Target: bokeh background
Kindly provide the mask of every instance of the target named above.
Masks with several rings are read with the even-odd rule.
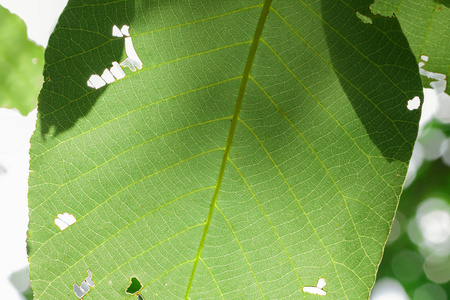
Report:
[[[377,280],[370,300],[447,300],[450,296],[450,97],[444,93],[446,81],[434,82],[434,89],[425,89],[425,100],[423,105],[419,134],[396,217],[378,274]],[[0,258],[0,298],[9,300],[32,299],[32,294],[29,288],[28,265],[26,250],[26,233],[28,220],[27,197],[27,182],[29,170],[29,139],[35,127],[36,117],[36,109],[27,116],[22,116],[17,110],[0,108],[0,237],[2,248]],[[45,47],[59,16],[68,0],[0,0],[0,4],[21,17],[26,22],[29,39]]]
[[[426,90],[425,105],[422,115],[420,129],[398,210],[378,273],[377,282],[372,293],[371,300],[447,300],[450,296],[450,97],[442,92],[445,82],[441,82],[437,90]]]

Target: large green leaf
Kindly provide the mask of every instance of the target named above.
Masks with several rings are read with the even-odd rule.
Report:
[[[424,67],[427,71],[444,74],[448,79],[450,76],[450,24],[450,0],[376,0],[371,8],[374,13],[378,13],[385,16],[391,16],[394,14],[399,20],[405,34],[418,61],[422,61],[421,56],[424,55],[428,57]],[[424,86],[428,86],[434,79],[423,76]],[[448,84],[446,90],[448,94]]]
[[[44,49],[28,40],[25,23],[17,16],[9,12],[7,9],[0,6],[0,81],[0,107],[17,108],[21,114],[26,115],[36,107],[38,93],[42,86],[43,79],[42,75],[42,71],[44,64]]]
[[[417,131],[420,110],[407,110],[407,101],[415,96],[423,97],[416,61],[396,19],[370,15],[369,1],[332,1],[264,0],[114,1],[69,1],[50,40],[46,54],[45,81],[39,100],[37,129],[32,139],[29,201],[30,221],[28,242],[31,280],[36,299],[76,299],[72,284],[80,285],[86,278],[86,299],[123,299],[138,296],[125,293],[133,277],[142,284],[140,295],[146,299],[255,299],[264,298],[315,299],[319,296],[303,292],[302,287],[315,286],[320,277],[326,280],[327,299],[368,299],[398,201]],[[129,25],[134,46],[144,67],[99,89],[88,88],[87,82],[92,74],[99,74],[114,61],[122,62],[126,56],[123,38],[112,36],[113,24],[119,27]],[[77,222],[63,230],[54,225],[55,218],[62,213],[72,214]],[[363,23],[355,12],[371,18],[372,24]],[[89,286],[88,269],[96,286]]]

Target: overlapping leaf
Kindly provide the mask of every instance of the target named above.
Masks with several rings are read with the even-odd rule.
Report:
[[[392,1],[378,0],[371,6],[373,12],[388,16],[395,14],[399,21],[415,55],[417,60],[425,63],[424,69],[430,72],[444,74],[448,80],[450,74],[450,26],[449,22],[450,18],[450,1],[446,0],[407,0],[403,1],[399,0]],[[422,78],[425,87],[429,87],[429,83],[435,79],[424,76]],[[427,57],[424,62],[421,58],[424,54]]]
[[[320,277],[326,280],[325,290],[329,299],[368,299],[397,204],[416,134],[420,110],[409,111],[406,106],[409,99],[422,96],[417,64],[396,19],[370,15],[368,1],[322,1],[274,0],[269,8],[270,1],[111,1],[69,1],[50,40],[46,54],[45,83],[40,97],[38,128],[33,137],[31,151],[29,252],[32,285],[37,299],[76,299],[72,284],[81,285],[90,271],[95,286],[90,286],[83,299],[131,299],[126,290],[132,278],[137,278],[143,287],[139,293],[146,299],[306,299],[318,297],[301,291],[304,286],[315,286]],[[99,89],[88,88],[87,81],[92,74],[101,74],[113,61],[122,62],[126,56],[123,38],[112,37],[112,25],[128,25],[135,48],[144,67]],[[62,231],[54,225],[54,218],[66,212],[73,215],[77,221]],[[364,24],[355,12],[371,17],[372,24]]]

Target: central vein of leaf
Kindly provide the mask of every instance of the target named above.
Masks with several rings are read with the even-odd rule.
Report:
[[[188,299],[195,273],[201,254],[207,234],[217,200],[224,174],[230,151],[242,104],[244,96],[250,73],[256,53],[262,33],[266,19],[271,7],[272,0],[265,0],[262,10],[254,35],[249,52],[237,98],[232,120],[222,161],[214,193],[205,225],[203,233],[194,263],[190,278],[185,297],[186,300]]]

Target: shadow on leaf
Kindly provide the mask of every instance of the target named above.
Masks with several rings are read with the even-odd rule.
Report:
[[[342,88],[368,135],[383,157],[389,161],[394,160],[408,162],[410,158],[417,133],[418,121],[420,117],[420,109],[409,111],[407,107],[407,102],[416,96],[423,97],[418,69],[414,56],[396,18],[387,18],[371,14],[369,7],[372,1],[353,0],[348,2],[348,6],[341,2],[322,0],[322,9],[323,25],[333,67]],[[370,18],[374,24],[367,24],[361,21],[355,27],[356,11]],[[409,72],[411,76],[404,77],[405,72]]]
[[[44,84],[39,97],[38,109],[40,121],[40,132],[43,137],[49,134],[56,136],[74,126],[79,119],[87,115],[108,86],[96,90],[87,86],[87,81],[92,74],[101,75],[105,68],[110,68],[113,61],[119,61],[124,51],[124,40],[112,36],[113,25],[121,26],[125,24],[129,25],[134,15],[134,2],[130,1],[101,5],[78,5],[70,2],[60,17],[57,25],[49,41],[48,47],[45,53]]]
[[[443,5],[447,7],[448,8],[450,8],[450,0],[434,0],[435,3],[439,5]]]

